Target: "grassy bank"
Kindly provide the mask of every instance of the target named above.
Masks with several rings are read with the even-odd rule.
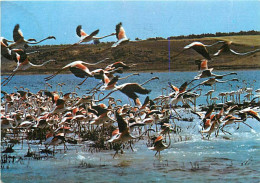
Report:
[[[260,35],[254,35],[250,36],[232,36],[192,39],[170,40],[152,40],[134,41],[116,48],[112,49],[111,48],[112,43],[101,43],[97,45],[89,44],[79,45],[60,51],[70,45],[50,45],[30,47],[27,51],[38,51],[40,52],[30,56],[30,61],[35,64],[39,64],[47,60],[52,59],[56,60],[56,63],[50,63],[43,67],[35,69],[30,69],[26,71],[20,71],[19,74],[50,74],[61,68],[72,61],[80,60],[92,63],[96,62],[107,57],[112,59],[97,66],[90,67],[90,70],[103,67],[116,61],[122,61],[128,64],[137,63],[137,65],[129,71],[169,71],[169,65],[171,71],[193,71],[197,70],[197,66],[194,64],[194,60],[203,58],[198,53],[191,49],[184,52],[179,56],[175,58],[175,55],[182,50],[184,46],[194,41],[199,41],[205,44],[212,44],[218,40],[233,41],[231,48],[238,52],[245,52],[260,48]],[[260,52],[245,56],[232,55],[231,53],[227,53],[215,58],[209,62],[209,67],[212,67],[216,70],[227,70],[250,69],[260,69]],[[1,75],[9,74],[16,67],[16,63],[2,59],[1,66]],[[214,54],[220,48],[221,44],[208,48],[210,54]],[[68,71],[63,73],[70,73]]]

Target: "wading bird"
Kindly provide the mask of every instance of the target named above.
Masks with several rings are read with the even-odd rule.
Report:
[[[176,55],[174,56],[176,57],[178,56],[185,51],[191,49],[195,50],[196,52],[200,54],[205,58],[208,60],[211,60],[211,58],[207,49],[206,46],[213,46],[211,45],[204,45],[203,43],[199,42],[193,42],[190,44],[185,46],[183,50],[179,53]]]
[[[85,33],[83,29],[82,30],[82,25],[78,25],[76,29],[76,31],[77,35],[82,39],[77,43],[75,44],[79,44],[83,42],[89,42],[89,41],[102,39],[110,36],[116,35],[116,33],[112,33],[108,35],[100,37],[96,37],[96,36],[99,32],[99,29],[96,30],[89,35]]]
[[[153,129],[149,129],[147,130],[142,134],[138,137],[135,137],[130,134],[130,129],[127,123],[121,115],[116,111],[115,113],[116,119],[116,120],[118,123],[118,129],[113,132],[110,140],[108,140],[108,142],[113,143],[117,143],[119,142],[124,143],[130,141],[130,146],[133,152],[133,149],[131,145],[131,141],[129,140],[136,139],[137,139],[143,136],[148,131],[154,131]],[[117,153],[118,155],[118,150],[117,150],[113,157],[114,158]]]
[[[210,77],[215,77],[215,79],[223,79],[224,76],[233,75],[237,75],[237,73],[235,72],[231,72],[226,74],[220,75],[215,74],[211,71],[213,71],[213,68],[208,69],[204,70],[203,71],[198,74],[198,75],[194,77],[194,79],[198,79]]]
[[[156,156],[158,152],[160,157],[160,151],[161,151],[170,147],[171,141],[170,141],[168,145],[164,144],[163,141],[163,136],[160,136],[156,138],[154,142],[154,146],[153,147],[149,147],[150,150],[156,151],[155,156]],[[170,135],[169,138],[170,140]]]
[[[45,78],[45,81],[47,81],[53,78],[64,70],[69,69],[75,76],[80,78],[93,77],[93,73],[91,72],[90,71],[87,66],[90,65],[96,65],[103,62],[107,60],[109,58],[105,58],[105,59],[93,64],[81,61],[75,61],[69,64],[68,64],[58,71],[52,75],[48,77]]]
[[[116,36],[118,40],[118,41],[111,46],[113,48],[114,48],[121,44],[129,42],[129,40],[126,35],[125,32],[124,28],[122,26],[122,22],[120,22],[120,23],[116,25]]]
[[[208,63],[207,65],[208,61],[207,59],[203,59],[201,60],[195,60],[195,64],[199,67],[198,68],[199,71],[208,69]]]
[[[242,56],[252,54],[260,51],[260,49],[257,49],[252,51],[241,53],[235,51],[230,48],[230,46],[232,42],[233,41],[225,41],[227,42],[223,42],[223,44],[219,49],[213,56],[216,56],[214,57],[221,55],[219,54],[228,52],[231,53],[235,55],[238,55]]]
[[[125,83],[118,86],[114,86],[116,87],[109,93],[104,97],[102,99],[98,100],[98,102],[103,100],[113,93],[114,92],[119,90],[120,91],[130,98],[133,99],[136,105],[141,106],[140,100],[139,99],[136,93],[143,94],[148,94],[152,91],[141,86],[153,80],[158,79],[159,79],[158,77],[154,77],[141,84],[141,85],[137,83]]]
[[[55,61],[56,60],[50,60],[46,61],[39,65],[32,64],[29,60],[29,56],[28,58],[27,55],[25,51],[17,51],[15,54],[14,60],[17,64],[16,70],[15,68],[12,73],[8,76],[6,80],[5,80],[0,84],[3,84],[3,86],[7,85],[8,83],[17,72],[21,70],[26,70],[32,67],[41,67],[47,64],[47,63]]]
[[[7,47],[10,48],[14,48],[23,49],[28,47],[28,44],[37,44],[49,39],[57,39],[53,36],[48,36],[48,37],[43,39],[39,41],[37,41],[34,39],[27,39],[29,40],[24,39],[24,37],[22,31],[21,32],[19,24],[16,24],[13,31],[13,35],[14,43],[11,44]]]

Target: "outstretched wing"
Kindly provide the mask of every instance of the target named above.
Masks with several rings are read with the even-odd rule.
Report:
[[[126,92],[127,94],[127,91],[131,92],[135,92],[141,94],[148,94],[152,91],[150,90],[149,90],[143,87],[136,83],[127,83],[129,84],[125,85],[121,91],[125,93]]]
[[[118,124],[120,134],[121,133],[127,130],[128,128],[127,123],[123,118],[121,115],[120,116],[116,110],[116,117]]]
[[[121,44],[129,42],[129,40],[126,36],[125,38],[123,38],[118,41],[111,46],[113,48],[114,48]]]
[[[82,25],[78,25],[76,29],[76,32],[79,37],[83,37],[88,36],[84,31],[82,28]]]
[[[22,30],[21,32],[19,24],[16,24],[13,30],[13,38],[16,43],[17,41],[24,38],[23,35]]]

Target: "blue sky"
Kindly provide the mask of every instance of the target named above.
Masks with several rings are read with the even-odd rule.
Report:
[[[115,25],[122,21],[128,37],[133,40],[137,37],[143,39],[151,37],[164,37],[193,34],[224,32],[235,32],[253,30],[260,31],[260,1],[140,1],[111,1],[113,2],[93,1],[22,1],[18,2],[14,1],[1,1],[1,36],[12,39],[12,31],[16,23],[19,23],[25,38],[35,38],[38,40],[49,35],[54,35],[58,40],[48,40],[42,44],[69,44],[77,42],[79,39],[76,34],[75,28],[81,24],[85,32],[89,33],[100,28],[99,36],[107,35],[115,31]],[[110,37],[102,41],[116,41],[116,37]]]

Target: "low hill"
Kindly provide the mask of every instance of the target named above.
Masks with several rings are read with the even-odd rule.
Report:
[[[205,44],[212,44],[219,40],[233,41],[231,48],[238,52],[246,52],[260,48],[260,35],[242,35],[240,36],[210,37],[206,38],[192,39],[157,40],[155,39],[139,41],[132,41],[124,45],[111,49],[112,43],[101,43],[97,45],[87,44],[78,45],[68,48],[71,45],[56,45],[34,46],[27,49],[27,52],[36,51],[40,51],[38,53],[30,55],[30,61],[35,64],[39,64],[46,60],[53,59],[57,61],[56,63],[50,63],[43,67],[19,72],[21,74],[50,74],[61,68],[72,61],[81,60],[86,62],[93,63],[108,57],[112,59],[99,65],[90,67],[90,70],[98,68],[103,68],[107,65],[117,61],[122,61],[128,64],[137,63],[137,66],[133,67],[131,71],[169,71],[169,65],[171,71],[197,71],[197,66],[193,63],[197,59],[203,59],[195,50],[187,50],[177,57],[175,57],[184,47],[194,41],[199,41]],[[224,53],[218,57],[214,57],[212,61],[209,62],[209,67],[212,67],[216,70],[226,70],[249,69],[260,69],[260,52],[259,52],[245,56],[240,56],[229,53]],[[16,67],[16,63],[8,60],[2,59],[1,66],[1,75],[9,74]],[[221,44],[212,47],[208,47],[208,51],[212,55],[217,52]],[[68,70],[63,73],[70,73]]]

